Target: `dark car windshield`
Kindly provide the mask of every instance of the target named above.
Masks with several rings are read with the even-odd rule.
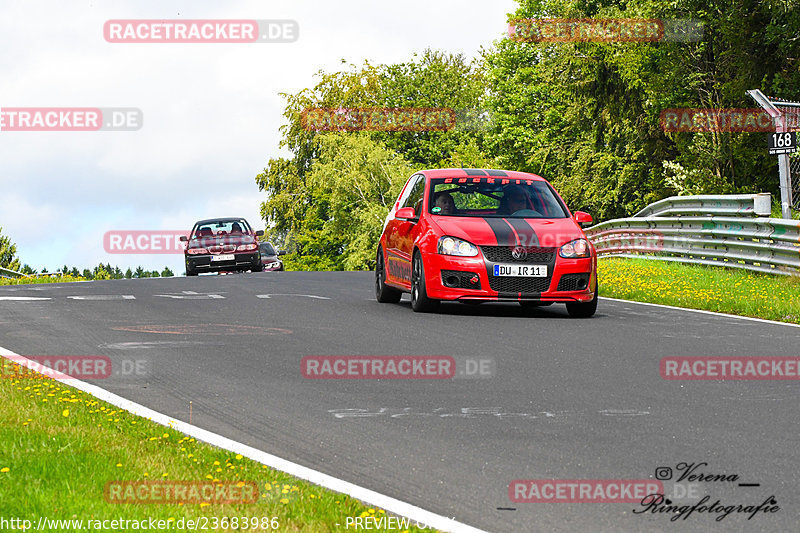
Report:
[[[486,178],[438,178],[431,181],[429,204],[429,212],[436,215],[447,216],[474,217],[540,218],[567,218],[567,210],[548,183],[539,180]]]
[[[198,223],[195,227],[193,234],[193,238],[220,236],[229,235],[239,235],[253,232],[245,219],[222,219],[208,222]]]
[[[260,246],[260,251],[262,255],[267,255],[272,256],[276,255],[276,253],[273,247],[270,243],[261,243]]]

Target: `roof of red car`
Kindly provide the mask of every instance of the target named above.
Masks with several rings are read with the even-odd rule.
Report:
[[[430,178],[455,177],[506,177],[514,179],[528,179],[545,180],[542,177],[535,174],[523,172],[493,169],[452,168],[447,169],[429,169],[418,171]]]

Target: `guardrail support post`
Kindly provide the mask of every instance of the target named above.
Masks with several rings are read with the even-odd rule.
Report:
[[[791,219],[792,191],[790,181],[790,169],[789,154],[778,155],[778,160],[781,196],[781,210],[783,219]]]

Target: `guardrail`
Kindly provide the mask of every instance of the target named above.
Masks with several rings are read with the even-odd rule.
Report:
[[[771,212],[771,193],[760,193],[745,195],[711,195],[677,196],[670,197],[651,204],[633,216],[637,217],[658,216],[705,215],[734,216],[769,216]]]
[[[11,270],[0,267],[0,277],[11,278],[27,277],[25,275],[25,274]]]
[[[593,243],[599,256],[632,257],[647,255],[653,259],[736,268],[775,274],[800,275],[800,220],[714,216],[640,216],[603,222],[587,229],[586,234]],[[742,201],[741,197],[712,206],[712,211],[724,203],[729,207]],[[704,202],[709,197],[702,197]]]

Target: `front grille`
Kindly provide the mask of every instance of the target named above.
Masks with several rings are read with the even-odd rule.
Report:
[[[522,261],[515,260],[512,256],[512,252],[516,246],[481,246],[481,250],[488,261],[495,263],[552,263],[556,249],[551,247],[535,247],[525,248],[527,252],[527,257]]]
[[[481,289],[480,279],[474,284],[469,281],[478,274],[472,272],[443,270],[441,272],[442,284],[446,287],[477,290]],[[454,277],[458,280],[456,284],[449,283],[448,278]]]
[[[566,274],[561,277],[556,291],[573,291],[584,290],[588,287],[589,277],[589,273],[581,273],[577,274]]]
[[[501,277],[489,276],[489,280],[491,289],[501,293],[505,292],[516,293],[537,293],[546,292],[549,288],[551,280],[551,276],[545,277]]]

